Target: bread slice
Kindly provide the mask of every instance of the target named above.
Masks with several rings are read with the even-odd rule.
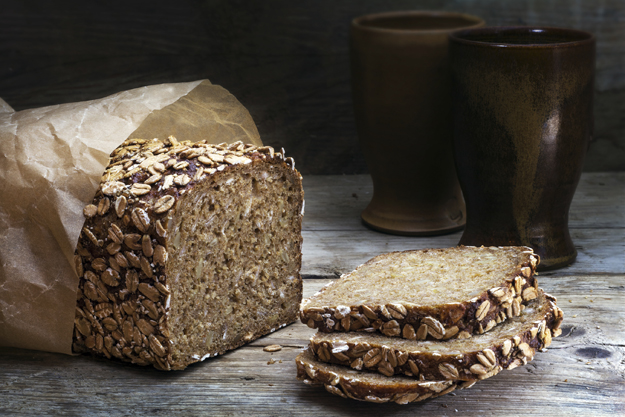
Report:
[[[404,376],[384,376],[377,373],[360,372],[347,367],[339,366],[317,361],[312,353],[308,349],[296,356],[297,378],[307,384],[314,385],[324,385],[327,391],[335,395],[347,398],[378,403],[393,402],[400,404],[406,404],[440,396],[453,391],[457,388],[466,388],[473,385],[475,381],[454,381],[450,380],[434,381],[420,381]]]
[[[240,143],[216,145],[178,141],[171,137],[167,140],[129,140],[115,150],[93,202],[84,209],[86,220],[77,246],[75,264],[79,279],[73,350],[126,360],[141,365],[151,364],[160,369],[181,369],[190,364],[240,346],[296,320],[302,292],[302,282],[299,274],[301,263],[303,196],[301,176],[294,168],[294,161],[268,147],[257,147]]]
[[[507,318],[517,316],[521,310],[520,306],[537,297],[537,283],[533,275],[540,258],[528,247],[461,247],[419,250],[389,253],[377,256],[355,270],[327,286],[312,297],[303,302],[300,315],[302,322],[323,332],[346,331],[380,332],[389,337],[401,337],[412,340],[466,338],[473,334],[482,334]]]
[[[561,331],[559,327],[563,317],[562,312],[556,305],[555,298],[539,290],[539,297],[529,303],[520,315],[509,319],[491,331],[468,339],[454,339],[446,341],[413,341],[380,335],[354,332],[344,333],[316,333],[310,341],[310,348],[318,360],[351,367],[356,370],[375,371],[387,376],[402,374],[422,380],[434,381],[445,380],[459,380],[468,381],[484,379],[504,369],[512,369],[533,359],[535,353],[550,345],[552,337],[559,335]]]

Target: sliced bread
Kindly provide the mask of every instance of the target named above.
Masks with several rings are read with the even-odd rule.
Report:
[[[394,402],[401,404],[405,404],[440,396],[451,392],[457,388],[465,388],[473,385],[475,381],[456,381],[448,380],[423,382],[404,376],[397,376],[387,377],[377,373],[360,372],[349,368],[317,361],[310,350],[305,350],[296,357],[297,378],[308,384],[315,385],[324,385],[327,391],[338,396],[377,403]]]
[[[503,369],[512,369],[533,359],[535,352],[549,346],[553,337],[560,334],[559,326],[562,320],[562,312],[555,304],[555,298],[539,290],[539,297],[529,303],[520,315],[509,319],[491,331],[468,339],[456,339],[445,341],[414,341],[387,337],[382,335],[353,332],[345,333],[318,333],[310,340],[310,348],[318,360],[351,367],[356,370],[376,371],[384,375],[404,374],[422,380],[432,381],[447,380],[462,380],[467,381],[483,379],[493,375]]]
[[[323,332],[350,331],[378,332],[390,337],[401,337],[412,340],[466,338],[474,334],[482,334],[507,318],[518,316],[522,306],[538,296],[537,283],[533,275],[540,258],[528,247],[460,247],[418,250],[389,253],[377,256],[350,273],[345,275],[302,303],[300,314],[302,322]]]

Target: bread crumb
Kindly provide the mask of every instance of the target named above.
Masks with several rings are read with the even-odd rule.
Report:
[[[276,361],[272,358],[266,363],[269,365],[274,364]]]

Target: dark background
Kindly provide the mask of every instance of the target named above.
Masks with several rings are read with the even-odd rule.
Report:
[[[157,83],[190,81],[205,78],[230,90],[250,111],[266,144],[285,148],[288,155],[295,157],[298,169],[304,174],[341,174],[366,173],[366,167],[358,146],[354,124],[350,90],[348,32],[350,20],[359,15],[378,11],[415,9],[461,11],[481,16],[490,25],[536,25],[570,27],[593,32],[597,38],[597,68],[595,110],[595,139],[586,160],[585,171],[625,170],[625,0],[515,0],[429,0],[425,1],[319,0],[314,1],[240,0],[101,1],[89,0],[0,0],[0,96],[17,110],[102,97],[126,89]]]

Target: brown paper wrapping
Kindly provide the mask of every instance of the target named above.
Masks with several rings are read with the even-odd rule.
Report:
[[[179,140],[206,140],[210,143],[242,141],[262,146],[255,124],[248,111],[226,90],[205,80],[187,83],[155,85],[122,92],[97,100],[59,105],[16,112],[0,99],[0,345],[71,354],[72,336],[78,280],[73,268],[73,255],[84,220],[82,208],[92,201],[112,151],[128,138],[164,138],[172,134]]]

